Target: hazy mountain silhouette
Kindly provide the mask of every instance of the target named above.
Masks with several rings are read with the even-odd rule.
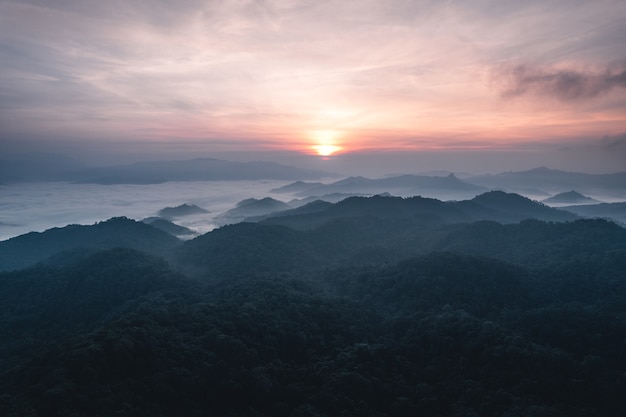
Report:
[[[475,197],[471,200],[443,202],[439,200],[420,197],[412,197],[408,198],[376,196],[372,197],[352,197],[334,204],[324,205],[316,203],[313,209],[308,205],[295,209],[278,213],[267,218],[265,222],[273,224],[280,224],[301,229],[316,227],[337,219],[359,216],[368,216],[384,218],[405,218],[420,222],[453,223],[489,220],[507,223],[513,223],[531,218],[550,221],[569,221],[578,218],[575,214],[549,207],[516,194],[505,193],[500,191],[492,191]]]
[[[562,209],[575,213],[582,217],[593,218],[601,218],[610,219],[619,222],[623,225],[626,225],[626,202],[622,202],[618,203],[605,203],[585,205],[564,206]]]
[[[546,199],[542,200],[543,203],[552,204],[568,204],[572,205],[585,204],[589,204],[598,203],[598,201],[592,198],[583,195],[573,190],[572,191],[560,193]]]
[[[60,228],[53,228],[40,233],[33,232],[0,242],[0,270],[13,270],[23,268],[45,260],[61,253],[79,249],[90,252],[117,247],[122,247],[140,250],[152,254],[164,254],[181,243],[177,238],[163,231],[144,223],[135,221],[127,218],[117,217],[90,226],[78,225],[70,225]]]
[[[319,201],[323,201],[331,203],[336,203],[350,197],[359,196],[366,196],[358,193],[345,194],[347,193],[333,193],[331,194],[326,194],[319,196],[311,196],[303,198],[290,200],[288,203],[291,206],[295,208],[300,207],[312,202]],[[381,195],[391,196],[389,193],[376,194]]]
[[[166,232],[176,237],[181,238],[187,238],[198,234],[189,228],[178,225],[170,221],[170,220],[159,217],[148,217],[150,218],[143,219],[142,222],[151,225],[151,226]]]
[[[331,176],[331,174],[319,171],[309,170],[264,161],[246,162],[240,162],[228,161],[211,158],[198,158],[193,160],[142,162],[126,165],[86,169],[76,173],[75,178],[77,182],[104,184],[141,184],[160,183],[170,181],[199,181],[222,180],[250,180],[267,179],[282,180],[305,179],[316,179]]]
[[[43,152],[29,152],[14,155],[0,159],[0,183],[18,182],[25,181],[59,181],[68,180],[72,178],[74,172],[85,169],[85,165],[81,162],[63,155]]]
[[[485,187],[474,185],[460,180],[453,173],[445,177],[435,176],[406,175],[376,179],[371,179],[363,177],[349,177],[333,183],[316,186],[305,183],[294,183],[280,189],[281,191],[290,190],[296,191],[296,195],[304,197],[317,196],[336,193],[370,195],[385,193],[404,196],[412,196],[419,195],[428,197],[447,198],[470,198],[481,192],[488,191]]]
[[[269,197],[259,199],[251,198],[240,201],[235,207],[215,217],[214,221],[218,224],[222,225],[236,223],[240,222],[249,217],[259,216],[271,213],[283,211],[292,208],[288,204]]]
[[[506,172],[494,175],[485,175],[468,178],[466,181],[474,184],[517,192],[525,192],[530,189],[542,190],[549,192],[560,192],[565,189],[575,189],[581,192],[594,194],[599,193],[618,196],[626,196],[626,172],[607,174],[591,174],[568,172],[540,167],[531,170],[518,172]]]
[[[270,190],[275,193],[300,193],[309,191],[309,190],[324,186],[324,184],[319,182],[311,182],[297,181],[287,185]]]
[[[209,213],[209,211],[195,205],[187,203],[174,207],[167,207],[159,210],[158,215],[164,218],[170,219],[178,217],[200,214],[204,214]]]
[[[450,203],[462,208],[474,220],[491,220],[503,223],[515,223],[527,219],[535,219],[547,221],[557,221],[561,222],[575,220],[577,216],[566,211],[553,208],[514,193],[506,193],[502,191],[493,191],[477,196],[471,200]]]

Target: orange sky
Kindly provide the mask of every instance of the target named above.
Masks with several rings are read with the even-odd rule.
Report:
[[[626,4],[623,0],[586,2],[556,1],[471,0],[461,1],[234,1],[212,2],[189,0],[174,3],[152,0],[98,2],[94,0],[1,1],[0,6],[0,124],[0,142],[6,148],[21,141],[74,140],[78,142],[197,142],[206,152],[245,150],[292,150],[300,152],[343,153],[367,150],[515,149],[517,144],[581,141],[601,145],[602,138],[613,138],[622,150],[626,124]]]

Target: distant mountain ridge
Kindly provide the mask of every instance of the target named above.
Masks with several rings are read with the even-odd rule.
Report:
[[[334,176],[326,172],[294,167],[265,161],[240,162],[223,160],[212,158],[199,158],[188,160],[177,160],[140,162],[124,165],[87,168],[77,163],[62,162],[65,160],[54,161],[62,156],[47,155],[45,161],[35,160],[11,160],[1,161],[5,165],[0,171],[0,181],[68,181],[82,183],[105,184],[156,184],[171,181],[208,181],[273,179],[274,180],[292,180],[296,179],[309,180]],[[20,168],[23,166],[40,166],[40,168]]]
[[[543,203],[564,204],[591,204],[599,202],[592,198],[583,195],[573,190],[572,191],[560,193],[546,199],[542,200]]]
[[[626,228],[626,202],[619,202],[617,203],[609,203],[591,204],[568,206],[560,207],[563,209],[575,213],[581,217],[592,218],[598,218],[611,219],[620,223]]]
[[[317,179],[332,175],[324,172],[298,168],[265,161],[243,162],[228,161],[211,158],[199,158],[190,160],[143,162],[127,165],[91,169],[79,172],[79,182],[105,184],[115,184],[134,183],[141,184],[160,183],[170,181],[196,181],[273,179],[278,180],[301,179]]]
[[[58,254],[79,249],[85,253],[93,251],[123,247],[142,251],[149,254],[162,255],[182,242],[170,234],[144,223],[122,217],[114,218],[88,226],[80,225],[70,225],[60,228],[53,228],[40,233],[34,232],[19,236],[0,242],[0,271],[19,269],[38,263]]]
[[[172,222],[166,218],[158,217],[149,217],[142,220],[141,221],[151,226],[166,232],[178,238],[188,238],[197,234],[196,232],[186,227],[181,226]]]
[[[307,230],[347,219],[380,219],[409,224],[443,224],[466,223],[485,220],[507,223],[517,223],[528,218],[559,222],[577,220],[578,216],[569,212],[549,207],[515,194],[494,191],[482,194],[470,200],[445,202],[435,199],[420,197],[405,198],[385,196],[363,197],[351,197],[334,204],[317,201],[292,210],[287,204],[270,198],[244,200],[216,220],[222,224],[238,223],[246,219],[253,219],[265,225],[279,225],[298,230]],[[0,242],[0,271],[18,269],[37,263],[65,252],[80,249],[88,252],[118,247],[124,247],[158,255],[165,255],[183,243],[169,233],[177,234],[181,232],[174,224],[161,225],[164,231],[155,226],[125,218],[113,218],[90,226],[73,225],[51,229],[41,233],[33,232]]]
[[[494,190],[464,201],[443,201],[421,197],[351,197],[335,204],[318,201],[263,222],[228,225],[171,247],[171,239],[147,225],[121,217],[89,226],[75,226],[24,235],[21,248],[0,243],[0,255],[43,256],[60,249],[55,263],[49,261],[17,271],[0,272],[0,416],[149,416],[154,417],[209,416],[252,417],[321,416],[405,417],[410,416],[514,416],[623,417],[626,387],[623,336],[626,332],[626,229],[606,220],[570,219],[574,215],[514,194]],[[275,199],[242,200],[237,208],[273,206]],[[162,252],[161,258],[127,248],[132,245]],[[75,250],[95,250],[81,258],[66,251]]]
[[[74,172],[86,169],[85,165],[79,161],[63,155],[41,152],[27,152],[11,156],[7,156],[0,158],[0,184],[4,182],[39,181],[53,181],[64,180]]]
[[[193,204],[185,203],[175,207],[166,207],[158,211],[159,216],[169,219],[173,218],[198,214],[204,214],[209,213],[209,211]]]
[[[296,182],[275,190],[275,192],[293,192],[297,195],[302,197],[327,195],[336,193],[343,194],[361,194],[374,195],[384,193],[403,196],[413,196],[417,195],[436,198],[470,198],[489,189],[460,180],[453,173],[446,176],[405,175],[375,179],[360,176],[347,178],[327,184]]]
[[[260,216],[276,212],[287,210],[291,208],[288,204],[278,200],[268,197],[260,199],[251,198],[240,201],[235,207],[215,217],[214,220],[217,224],[222,225],[236,223],[240,222],[249,217]]]
[[[591,174],[561,171],[542,167],[518,172],[505,172],[493,175],[482,175],[466,178],[467,182],[491,188],[523,193],[530,189],[559,193],[565,190],[576,190],[584,193],[593,194],[598,192],[626,199],[626,172],[621,172],[609,174]]]
[[[271,224],[280,224],[296,228],[313,228],[336,219],[357,216],[372,216],[386,218],[409,218],[417,221],[442,223],[472,222],[482,220],[490,220],[505,223],[516,223],[529,218],[548,221],[569,221],[576,220],[578,216],[563,210],[555,209],[516,194],[499,191],[491,191],[477,196],[470,200],[444,202],[439,200],[421,197],[412,197],[408,198],[375,196],[371,197],[351,197],[334,204],[311,203],[315,206],[306,205],[299,208],[278,213],[272,216],[266,216],[265,222]]]

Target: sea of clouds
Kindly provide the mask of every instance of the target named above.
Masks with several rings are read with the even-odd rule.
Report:
[[[205,233],[215,228],[214,217],[232,208],[240,201],[247,198],[260,198],[269,196],[285,202],[291,198],[283,194],[273,194],[270,190],[287,184],[289,181],[206,181],[202,182],[169,182],[161,184],[139,185],[108,185],[78,184],[63,182],[28,183],[0,185],[0,241],[32,231],[40,232],[50,228],[76,224],[88,225],[114,217],[124,216],[137,220],[156,215],[160,209],[190,203],[210,211],[208,214],[176,218],[175,223],[189,228],[199,233]]]

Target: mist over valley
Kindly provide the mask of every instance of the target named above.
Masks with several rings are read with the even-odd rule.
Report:
[[[624,173],[595,175],[541,169],[480,176],[446,171],[376,177],[270,178],[253,180],[223,179],[211,159],[210,182],[198,171],[186,181],[137,181],[148,178],[134,165],[135,172],[105,168],[112,181],[74,182],[28,178],[6,182],[0,186],[0,331],[5,335],[0,344],[0,412],[6,416],[125,415],[167,416],[216,414],[239,416],[345,415],[381,417],[422,414],[442,416],[557,415],[619,417],[626,404],[619,393],[626,389],[623,339],[626,334],[626,230]]]
[[[0,417],[623,417],[626,403],[626,6],[625,0],[573,1],[466,0],[200,1],[0,0]]]

